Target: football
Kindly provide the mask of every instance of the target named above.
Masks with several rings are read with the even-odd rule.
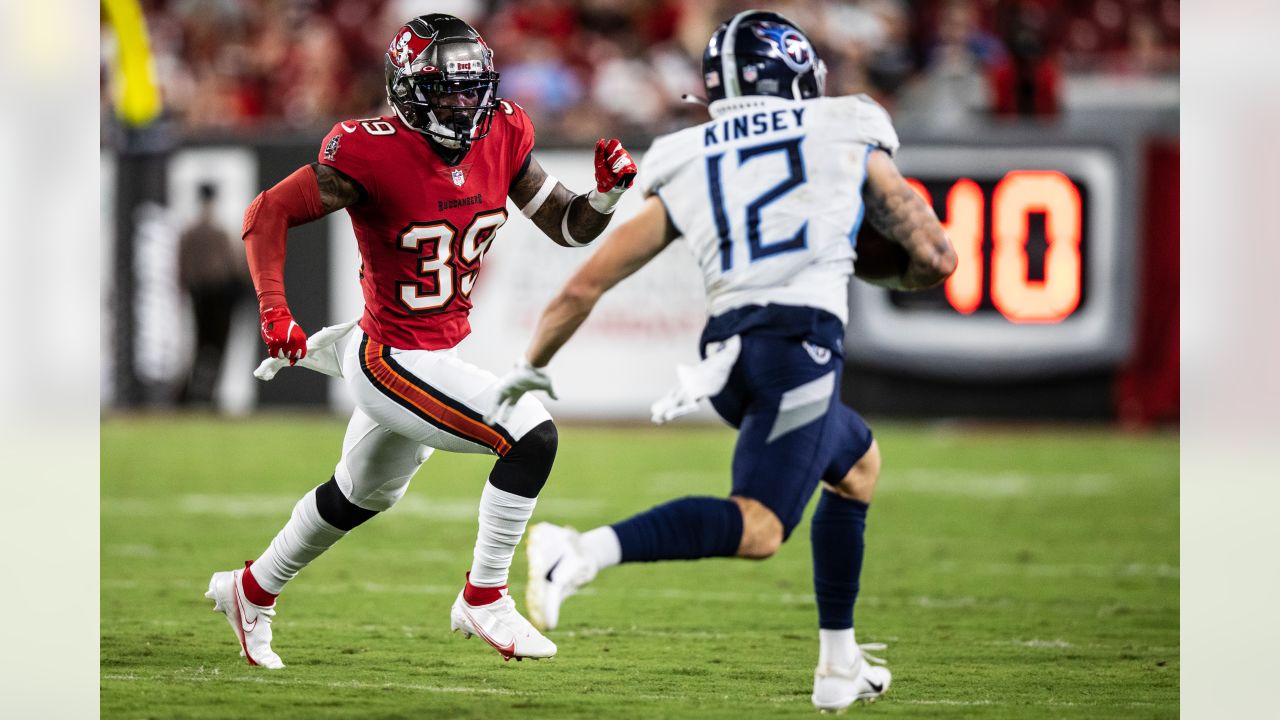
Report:
[[[855,247],[856,257],[854,265],[856,277],[868,280],[876,280],[900,276],[909,265],[909,256],[903,247],[887,238],[869,223],[864,221],[857,235]]]

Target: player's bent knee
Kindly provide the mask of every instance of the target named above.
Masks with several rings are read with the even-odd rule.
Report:
[[[783,524],[772,510],[756,500],[735,495],[732,499],[738,504],[742,512],[743,524],[742,539],[736,556],[748,559],[766,559],[777,552],[784,540],[784,529]]]
[[[773,556],[781,546],[783,541],[783,533],[781,523],[774,518],[774,523],[765,523],[750,530],[744,529],[744,540],[739,552],[740,557],[762,560]]]
[[[539,461],[545,464],[548,470],[553,463],[558,449],[558,431],[553,421],[547,420],[537,426],[524,435],[517,443],[513,450],[524,454],[534,461]]]
[[[868,450],[849,471],[839,484],[830,486],[831,490],[841,497],[866,503],[871,502],[881,469],[881,457],[877,443],[873,440]]]
[[[501,460],[530,467],[528,469],[549,472],[554,462],[558,448],[558,431],[553,421],[547,420],[535,427],[520,438]]]
[[[489,482],[501,490],[525,497],[536,497],[545,484],[555,460],[558,447],[558,432],[553,421],[547,420],[525,433],[495,465]]]
[[[343,493],[335,477],[331,477],[329,481],[317,487],[315,493],[317,511],[323,520],[334,527],[347,532],[376,515],[378,511],[360,507],[349,500]]]

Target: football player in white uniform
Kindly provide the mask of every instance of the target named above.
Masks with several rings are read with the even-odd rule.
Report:
[[[682,377],[682,387],[653,406],[656,422],[688,412],[704,396],[738,432],[729,498],[685,497],[584,534],[543,523],[530,531],[530,619],[547,630],[557,625],[561,603],[604,568],[620,563],[727,556],[766,559],[790,536],[820,480],[824,486],[810,532],[821,643],[812,700],[820,709],[840,709],[857,700],[874,700],[889,688],[890,672],[854,642],[853,613],[862,561],[865,519],[879,472],[879,451],[863,418],[839,401],[847,291],[864,216],[879,234],[900,246],[901,264],[891,276],[870,276],[877,283],[910,290],[938,285],[954,270],[957,258],[932,209],[912,191],[891,160],[899,142],[885,110],[865,96],[823,98],[824,67],[804,33],[778,14],[748,10],[717,28],[704,54],[703,67],[711,121],[656,139],[639,172],[646,203],[573,277],[543,312],[526,358],[499,382],[498,396],[509,405],[531,390],[551,390],[545,366],[585,319],[603,293],[648,262],[679,236],[686,240],[704,275],[709,318],[700,341],[704,362]]]

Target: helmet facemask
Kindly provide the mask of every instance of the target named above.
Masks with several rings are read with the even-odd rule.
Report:
[[[461,149],[469,147],[472,142],[486,136],[491,126],[493,111],[497,105],[496,93],[497,79],[447,79],[442,75],[434,77],[420,75],[405,77],[392,87],[393,99],[391,104],[406,125],[426,135],[446,148]]]

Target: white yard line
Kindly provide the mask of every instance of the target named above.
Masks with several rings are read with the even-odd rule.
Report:
[[[660,589],[642,589],[622,588],[603,590],[597,587],[587,587],[577,593],[584,596],[625,597],[675,601],[744,603],[770,605],[810,606],[815,603],[814,595],[807,593],[758,593],[727,591],[712,591],[674,588]],[[1018,601],[1011,598],[980,599],[972,596],[921,596],[887,598],[874,595],[863,595],[858,599],[861,607],[911,607],[935,610],[965,610],[986,611],[1038,604],[1034,601]],[[310,585],[306,590],[307,594],[349,594],[354,591],[390,595],[456,595],[460,589],[460,584],[393,584],[366,581]],[[153,589],[161,587],[203,592],[208,580],[200,578],[170,580],[162,583],[149,583],[132,579],[110,579],[102,581],[101,586],[110,589]],[[1125,604],[1129,611],[1164,612],[1169,608]],[[1100,613],[1111,606],[1100,606]]]
[[[884,473],[877,487],[877,494],[910,493],[986,498],[1024,497],[1033,495],[1044,496],[1094,497],[1114,493],[1118,481],[1114,475],[1097,473],[1077,474],[1055,473],[982,473],[978,472],[919,468]]]
[[[1030,639],[1028,640],[999,640],[989,641],[983,644],[995,646],[1015,646],[1033,648],[1067,649],[1075,646],[1066,640],[1058,639],[1047,640],[1039,639]]]
[[[601,637],[607,638],[644,637],[653,637],[672,638],[682,640],[724,640],[747,636],[748,637],[760,635],[758,631],[746,630],[739,632],[722,632],[679,630],[656,630],[633,626],[619,630],[613,627],[601,628],[580,628],[572,630],[557,630],[553,636],[558,637],[594,638]]]
[[[201,667],[200,671],[144,674],[130,673],[105,673],[100,676],[103,681],[129,682],[225,682],[292,687],[321,687],[330,689],[375,690],[397,690],[445,694],[483,695],[520,697],[535,695],[502,688],[447,686],[397,682],[367,682],[354,680],[337,682],[310,680],[293,675],[287,676],[258,675],[254,676],[229,676],[221,674],[217,668],[207,674]],[[1123,707],[1135,708],[1154,707],[1155,703],[1133,701],[1117,703],[1105,702],[1080,703],[1071,701],[1046,700],[1028,703],[988,699],[966,700],[943,698],[899,698],[889,695],[879,702],[896,705],[976,707],[980,706],[1027,707]],[[658,701],[687,701],[694,698],[719,697],[710,693],[693,694],[641,694],[627,695],[624,699]],[[772,704],[808,704],[805,698],[790,695],[766,698]]]
[[[984,699],[978,700],[934,699],[898,699],[887,695],[882,702],[895,704],[937,706],[984,706],[1003,705],[1008,703],[998,703],[992,700]]]
[[[931,564],[929,568],[940,572],[999,576],[1116,578],[1121,577],[1150,577],[1176,579],[1180,578],[1180,568],[1166,563],[1042,563],[1038,562],[970,563],[947,560]]]
[[[895,704],[914,705],[971,706],[1036,707],[1095,707],[1100,708],[1123,707],[1137,708],[1144,707],[1155,707],[1155,703],[1139,701],[1115,702],[1102,701],[1094,702],[1083,702],[1052,700],[1039,700],[1032,702],[1005,701],[985,699],[979,700],[959,700],[942,698],[938,699],[917,698],[913,699],[898,699],[889,695],[882,702]]]
[[[152,545],[146,544],[125,544],[109,543],[105,545],[106,554],[113,556],[139,558],[153,558],[157,557],[162,553],[159,549]]]
[[[1164,563],[1130,563],[1116,564],[1094,563],[1020,563],[1016,562],[996,563],[965,563],[947,560],[931,564],[929,569],[942,573],[1006,577],[1099,578],[1143,577],[1177,580],[1180,576],[1180,569],[1176,566]],[[425,564],[450,564],[464,561],[470,556],[465,550],[455,551],[436,548],[397,551],[397,560]],[[127,558],[155,558],[167,554],[164,549],[150,544],[128,543],[108,543],[103,546],[108,556]],[[386,557],[386,552],[354,544],[341,546],[345,556],[375,561]],[[781,601],[785,603],[810,601],[812,595],[801,594],[797,595],[784,595]],[[679,599],[684,598],[679,589],[667,591],[654,591]],[[922,605],[928,605],[928,601],[922,601]],[[590,594],[592,588],[583,592]]]
[[[127,517],[152,517],[175,515],[207,515],[236,518],[272,517],[285,521],[298,500],[297,496],[275,495],[229,495],[190,494],[164,499],[106,497],[102,499],[102,514],[108,518]],[[394,515],[408,516],[440,522],[476,522],[479,499],[433,499],[411,495],[404,498],[388,512]],[[560,519],[598,517],[606,506],[603,501],[591,499],[549,498],[539,502],[539,514]]]
[[[683,641],[725,641],[766,636],[775,636],[781,633],[744,630],[705,631],[678,629],[658,629],[637,625],[625,627],[583,627],[555,631],[555,638],[603,638],[624,639],[641,637],[648,638],[667,638]],[[1017,647],[1052,650],[1064,649],[1143,652],[1157,654],[1178,652],[1179,648],[1167,646],[1135,646],[1127,639],[1114,644],[1098,643],[1077,644],[1063,639],[1018,638],[995,640],[975,640],[976,644],[993,647]],[[287,623],[289,628],[304,629],[332,629],[333,621],[289,617]],[[190,627],[191,619],[151,618],[144,623],[149,626],[170,627]],[[418,626],[401,625],[399,628],[405,637],[412,638],[424,633],[430,636],[435,630],[428,625]],[[869,636],[863,639],[893,644],[898,643],[910,644],[913,640],[892,636]],[[389,630],[393,626],[365,623],[354,627],[363,631]],[[439,586],[439,595],[455,595],[457,589]],[[810,631],[805,628],[801,633]]]
[[[395,553],[396,562],[410,562],[418,564],[452,564],[469,562],[471,557],[470,550],[451,551],[442,549],[413,549],[407,550],[397,549]],[[148,544],[106,543],[103,547],[108,556],[149,559],[171,554],[164,549]],[[387,551],[352,544],[341,546],[341,552],[343,556],[364,561],[376,561],[385,560],[388,555]],[[172,554],[185,556],[190,551],[185,548],[174,548]]]
[[[338,682],[317,681],[293,676],[277,678],[265,675],[235,677],[223,675],[216,670],[210,673],[199,671],[192,673],[177,672],[164,674],[106,673],[100,677],[107,681],[139,682],[174,681],[197,682],[234,682],[295,687],[304,686],[338,689],[378,690],[385,689],[441,693],[513,696],[522,693],[500,688],[475,688],[451,686],[439,686],[413,683],[348,681]]]

